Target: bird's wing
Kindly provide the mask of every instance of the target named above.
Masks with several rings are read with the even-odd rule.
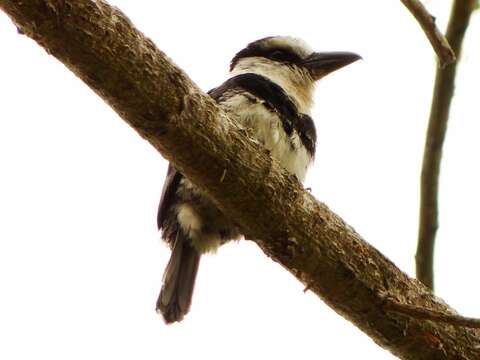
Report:
[[[165,220],[167,212],[174,202],[175,202],[176,194],[178,187],[183,175],[174,168],[170,162],[168,169],[165,181],[162,190],[158,211],[157,218],[157,224],[159,229],[161,229]]]
[[[207,94],[217,102],[217,103],[220,102],[221,98],[222,95],[228,90],[232,88],[230,85],[229,87],[228,80],[221,85],[208,91]]]
[[[157,223],[158,229],[162,229],[168,210],[174,205],[176,197],[176,193],[180,182],[183,177],[183,175],[174,168],[170,162],[167,173],[162,190],[157,216]],[[208,93],[214,100],[218,101],[219,98],[228,88],[222,85],[220,87],[212,89]]]
[[[176,197],[176,193],[180,182],[183,177],[183,175],[174,168],[170,162],[167,173],[162,190],[158,211],[157,216],[157,223],[158,229],[162,229],[168,210],[174,205]],[[214,100],[218,101],[220,96],[229,88],[223,85],[219,87],[212,89],[208,93]]]

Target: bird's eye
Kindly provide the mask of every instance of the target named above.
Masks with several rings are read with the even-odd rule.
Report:
[[[290,51],[283,49],[275,49],[266,55],[267,58],[274,61],[281,62],[287,64],[295,64],[299,62],[301,60],[298,55],[297,55]]]
[[[283,61],[287,60],[287,55],[284,51],[278,50],[276,50],[272,52],[269,57],[273,60],[279,61]]]

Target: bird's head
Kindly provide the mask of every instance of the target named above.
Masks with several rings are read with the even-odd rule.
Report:
[[[295,102],[300,112],[308,114],[313,102],[313,94],[315,82],[332,72],[361,59],[358,54],[347,52],[314,52],[302,39],[284,36],[276,36],[261,39],[251,43],[235,55],[231,62],[230,69],[232,76],[247,73],[255,73],[266,77],[281,86]]]

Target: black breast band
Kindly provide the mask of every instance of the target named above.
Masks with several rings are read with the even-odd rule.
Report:
[[[315,127],[312,119],[309,115],[300,113],[295,104],[282,88],[282,87],[263,76],[252,73],[247,73],[235,76],[229,79],[220,86],[211,90],[208,94],[217,102],[226,91],[235,88],[240,88],[263,100],[268,107],[276,111],[280,117],[284,131],[290,136],[295,129],[303,144],[312,157],[315,153],[316,135]]]

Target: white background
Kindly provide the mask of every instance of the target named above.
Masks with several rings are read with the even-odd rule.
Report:
[[[182,323],[167,327],[153,309],[169,253],[156,230],[156,210],[167,163],[81,81],[27,37],[19,35],[7,16],[0,14],[0,359],[184,359],[190,357],[214,359],[272,358],[276,359],[347,358],[390,359],[394,358],[308,292],[291,275],[263,255],[254,243],[243,241],[226,246],[202,260],[191,312]],[[356,51],[365,59],[333,74],[319,84],[313,113],[319,137],[317,159],[306,181],[316,197],[337,212],[365,238],[409,274],[413,276],[417,231],[419,176],[435,66],[434,53],[414,19],[397,0],[383,1],[177,1],[160,2],[112,0],[128,17],[206,91],[226,80],[230,58],[249,42],[268,35],[292,35],[304,38],[317,51]],[[479,15],[472,19],[459,72],[442,164],[440,224],[436,256],[436,292],[464,315],[480,317],[478,274],[478,204],[480,200],[478,86],[480,82]],[[450,1],[426,2],[442,29],[446,26]]]

